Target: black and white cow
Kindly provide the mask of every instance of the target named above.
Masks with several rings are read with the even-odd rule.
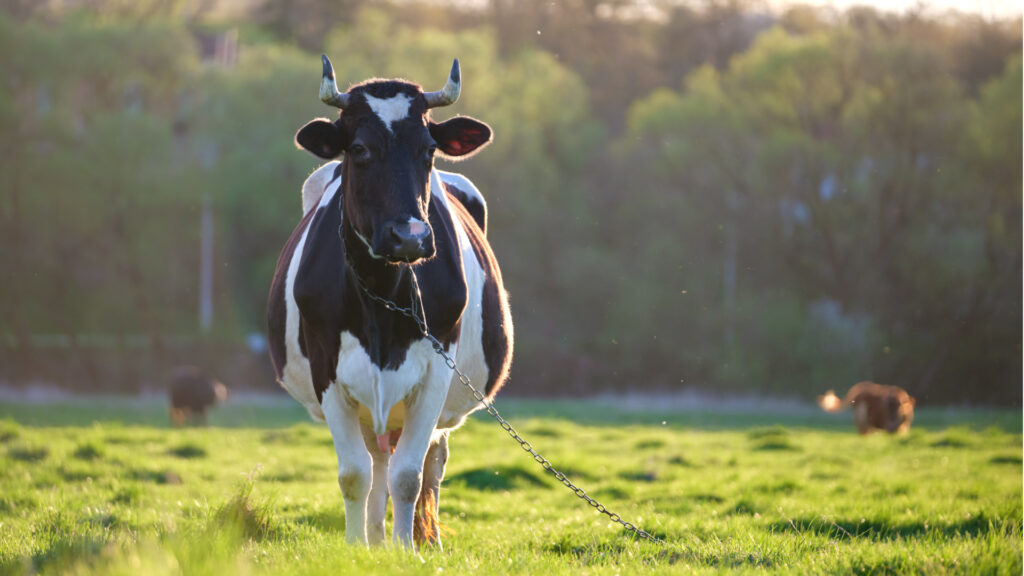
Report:
[[[326,421],[334,441],[346,516],[346,538],[349,542],[380,543],[385,539],[385,510],[389,494],[393,501],[393,540],[407,546],[424,541],[440,545],[437,520],[438,495],[448,455],[447,434],[481,405],[425,340],[414,321],[375,302],[368,292],[406,307],[413,306],[416,282],[422,298],[414,306],[423,312],[430,334],[439,340],[472,382],[491,399],[507,378],[512,351],[512,325],[499,268],[485,236],[486,206],[478,190],[463,176],[433,169],[434,153],[449,159],[466,158],[492,140],[489,126],[466,116],[435,124],[429,117],[429,108],[451,104],[459,97],[461,76],[457,59],[442,91],[424,93],[418,85],[396,80],[370,80],[339,93],[329,60],[325,57],[320,99],[342,110],[337,121],[313,120],[297,131],[296,144],[322,158],[332,160],[313,173],[302,186],[304,215],[280,254],[269,298],[268,317],[271,356],[279,383],[317,419]]]

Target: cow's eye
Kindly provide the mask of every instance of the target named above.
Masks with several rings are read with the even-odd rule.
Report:
[[[435,155],[437,147],[433,145],[428,148],[425,157],[424,162],[427,169],[431,168],[433,164],[434,155]]]
[[[349,155],[356,164],[364,164],[368,162],[370,158],[369,150],[363,145],[355,142],[349,149]]]

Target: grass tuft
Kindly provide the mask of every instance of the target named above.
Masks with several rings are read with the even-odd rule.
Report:
[[[666,446],[666,441],[662,439],[648,439],[646,440],[640,440],[634,444],[634,448],[638,450],[645,450],[658,449],[662,448]]]
[[[6,443],[19,437],[20,435],[20,427],[15,421],[8,418],[0,420],[0,443]]]
[[[14,460],[31,463],[41,462],[47,458],[49,454],[48,447],[19,442],[9,445],[7,452],[9,457]]]
[[[176,472],[168,470],[131,469],[128,473],[128,477],[134,480],[148,482],[160,485],[179,485],[183,483],[182,477]]]
[[[755,442],[753,446],[754,451],[799,451],[802,449],[797,446],[784,437],[768,437],[759,442]]]
[[[749,498],[744,498],[740,499],[737,503],[728,510],[727,514],[731,515],[750,516],[758,515],[763,511],[761,506]]]
[[[260,541],[278,537],[283,533],[275,521],[273,506],[269,503],[256,501],[253,497],[254,479],[248,479],[239,485],[234,495],[214,512],[209,524],[210,532],[217,533],[224,531],[234,532],[247,539]]]
[[[129,484],[118,489],[112,499],[112,502],[119,504],[133,505],[138,503],[141,499],[144,492],[142,487],[136,484]]]
[[[102,445],[90,441],[78,445],[72,454],[74,458],[82,460],[91,461],[102,458],[105,454],[105,450]]]
[[[972,438],[973,434],[970,429],[959,427],[946,429],[940,438],[930,444],[935,447],[960,448],[965,448],[975,444]]]
[[[696,467],[685,455],[678,454],[668,459],[668,463],[674,466],[678,466],[688,468]]]

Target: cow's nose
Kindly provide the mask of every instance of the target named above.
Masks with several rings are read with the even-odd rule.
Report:
[[[392,244],[392,259],[412,262],[433,255],[433,246],[431,230],[425,223],[417,219],[410,219],[406,222],[394,222],[388,225],[389,239]]]

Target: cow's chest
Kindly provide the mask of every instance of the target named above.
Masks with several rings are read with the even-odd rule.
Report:
[[[422,339],[408,344],[400,363],[395,367],[382,368],[374,362],[365,347],[352,333],[347,331],[342,333],[336,373],[336,382],[342,386],[347,396],[359,404],[359,416],[361,423],[373,429],[376,416],[387,414],[387,430],[393,430],[403,427],[405,413],[405,399],[416,392],[427,376],[434,353],[429,343]]]

